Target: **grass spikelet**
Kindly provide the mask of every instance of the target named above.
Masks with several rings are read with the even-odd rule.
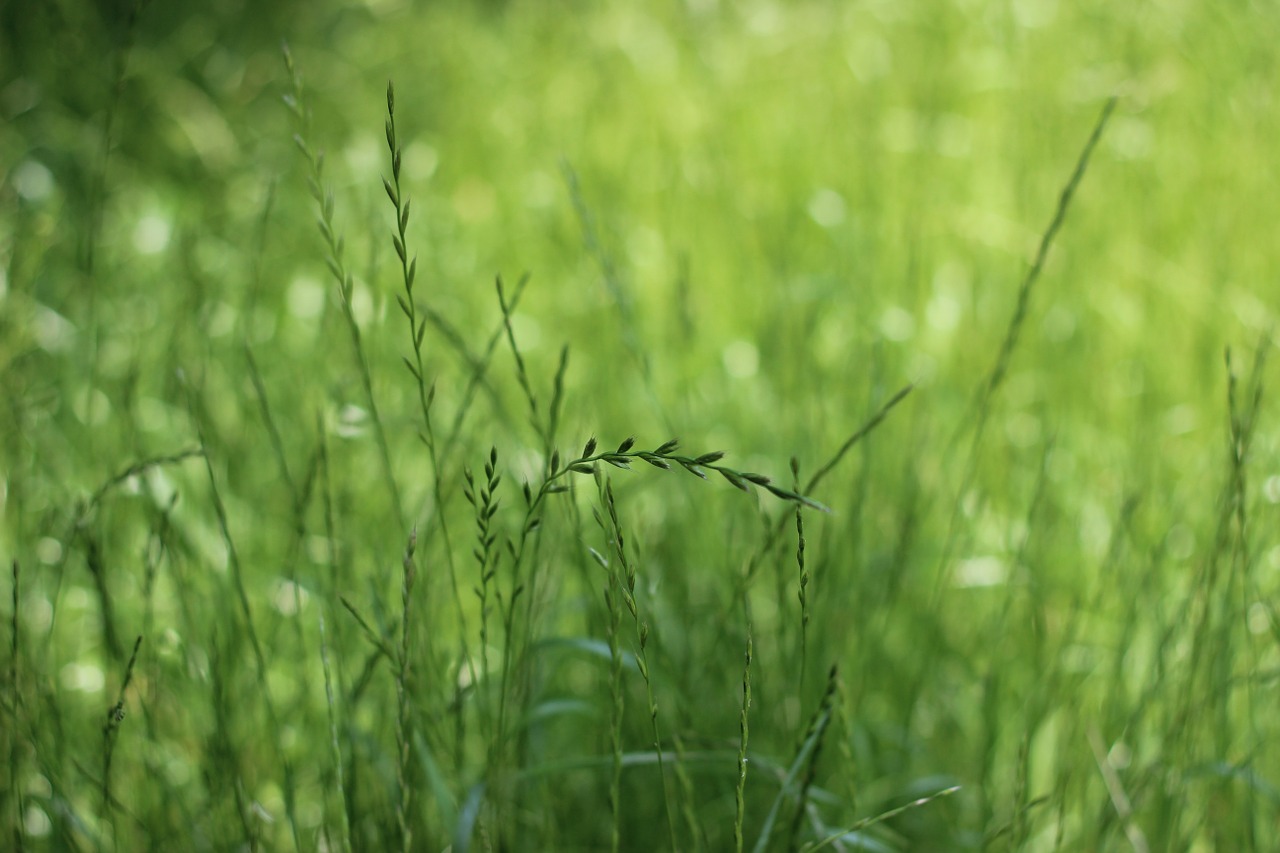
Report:
[[[433,465],[439,467],[435,457],[436,443],[432,424],[431,411],[434,400],[435,387],[433,383],[428,386],[423,358],[423,348],[427,319],[420,315],[414,294],[417,277],[417,253],[410,255],[407,245],[407,229],[410,217],[410,202],[401,183],[402,150],[396,124],[394,86],[388,81],[386,99],[387,103],[386,136],[391,162],[391,179],[383,179],[384,189],[395,210],[395,230],[391,238],[400,266],[403,294],[397,294],[397,302],[406,320],[413,356],[412,360],[405,358],[405,365],[415,380],[418,400],[423,426],[421,437],[433,457]]]
[[[485,464],[484,471],[485,477],[478,489],[471,470],[465,469],[466,488],[464,495],[473,508],[476,526],[476,546],[472,552],[479,569],[479,581],[473,590],[479,601],[481,673],[487,678],[490,672],[489,653],[489,616],[492,609],[491,597],[494,593],[492,586],[502,552],[496,545],[498,536],[493,526],[493,520],[501,503],[496,494],[502,478],[497,470],[498,454],[494,446]],[[488,716],[492,717],[491,698],[486,690],[481,700]],[[498,737],[498,732],[493,730],[490,737]],[[490,727],[495,722],[489,719]]]
[[[548,483],[570,473],[591,475],[596,471],[595,463],[602,461],[614,467],[629,470],[631,461],[638,458],[661,470],[672,470],[675,465],[704,480],[708,479],[706,470],[714,471],[738,490],[750,493],[753,486],[760,487],[777,498],[829,513],[829,508],[804,494],[779,486],[767,475],[741,471],[719,464],[726,454],[722,451],[714,451],[691,457],[677,453],[678,443],[675,438],[650,451],[634,449],[635,439],[630,436],[613,451],[599,452],[595,437],[588,441],[582,454],[577,458],[566,462],[549,475]]]

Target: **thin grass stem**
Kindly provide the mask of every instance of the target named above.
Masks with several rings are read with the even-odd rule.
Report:
[[[400,832],[402,850],[406,853],[412,849],[413,832],[410,819],[413,803],[413,789],[409,777],[409,762],[412,739],[411,716],[411,701],[409,687],[411,665],[410,652],[412,623],[413,619],[412,594],[416,573],[414,558],[417,542],[417,535],[415,529],[410,536],[404,553],[401,595],[402,601],[401,634],[396,677],[397,719],[396,737],[398,750],[397,779],[399,798],[395,809]]]
[[[355,282],[345,262],[345,241],[334,225],[335,199],[332,190],[326,187],[323,174],[324,154],[314,152],[308,139],[309,116],[305,106],[302,80],[291,53],[285,44],[283,54],[293,91],[284,101],[296,119],[297,130],[294,139],[309,168],[309,189],[319,211],[317,223],[327,249],[326,264],[337,285],[344,320],[373,429],[384,481],[398,527],[404,530],[406,518],[386,436],[374,393],[372,375],[362,341],[362,335],[355,313],[353,298]]]
[[[265,653],[254,622],[252,608],[244,580],[244,574],[237,546],[231,533],[229,520],[210,455],[207,451],[202,454],[219,532],[226,550],[233,587],[240,609],[245,631],[254,655],[255,674],[264,707],[267,712],[271,739],[276,746],[284,777],[284,802],[295,849],[302,849],[296,813],[296,788],[292,761],[281,744],[279,716],[268,683],[268,672]],[[195,391],[188,385],[188,404],[192,420],[195,424],[201,447],[207,447],[204,419],[197,404]]]
[[[324,675],[326,706],[328,711],[329,731],[329,744],[333,758],[336,783],[336,789],[341,815],[340,834],[341,848],[345,852],[352,850],[351,837],[351,828],[348,809],[344,771],[344,762],[338,734],[338,713],[333,686],[326,630],[323,610],[319,610],[318,617],[320,652]]]
[[[960,429],[973,422],[973,430],[947,532],[940,554],[933,595],[934,607],[949,577],[948,564],[959,534],[959,520],[964,500],[976,475],[980,447],[984,437],[994,397],[1002,384],[1021,334],[1035,286],[1040,278],[1050,250],[1070,208],[1075,193],[1082,181],[1094,150],[1099,142],[1119,99],[1113,96],[1106,101],[1089,137],[1081,150],[1071,174],[1061,191],[1053,217],[1041,237],[1036,254],[1018,289],[1014,309],[993,366],[984,381],[975,404],[975,416],[964,420]]]
[[[744,843],[744,825],[746,810],[745,794],[748,769],[749,723],[751,700],[751,671],[753,647],[751,630],[748,625],[742,681],[742,701],[739,718],[739,727],[740,731],[737,761],[737,780],[735,788],[735,811],[734,834],[735,850],[741,853]]]
[[[672,809],[658,720],[659,710],[655,698],[653,681],[651,677],[647,647],[650,630],[649,624],[640,617],[635,592],[638,572],[627,553],[625,535],[618,515],[611,481],[605,476],[601,498],[607,512],[609,545],[616,563],[611,563],[616,579],[614,587],[631,616],[636,632],[636,662],[645,685],[654,751],[658,758],[658,770],[661,780],[662,794],[672,851],[680,850],[676,832],[676,823]]]

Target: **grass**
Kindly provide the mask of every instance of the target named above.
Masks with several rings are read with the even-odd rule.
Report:
[[[0,831],[11,849],[1275,850],[1280,844],[1280,772],[1275,713],[1280,648],[1277,436],[1269,354],[1280,200],[1262,190],[1280,117],[1271,101],[1276,12],[1098,4],[603,4],[555,18],[522,4],[301,4],[278,12],[266,41],[222,4],[183,13],[143,3],[115,22],[76,2],[13,21],[0,40],[0,555],[10,564],[1,716]]]

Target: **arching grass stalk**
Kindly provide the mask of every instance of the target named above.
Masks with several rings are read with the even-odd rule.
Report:
[[[1229,583],[1236,585],[1237,605],[1233,608],[1230,593],[1224,597],[1221,617],[1224,634],[1233,634],[1231,626],[1236,622],[1235,614],[1250,612],[1253,601],[1268,601],[1270,597],[1258,588],[1255,572],[1251,571],[1254,551],[1252,544],[1252,517],[1247,514],[1246,457],[1249,453],[1263,394],[1262,374],[1272,344],[1269,332],[1259,344],[1252,369],[1250,388],[1246,389],[1246,400],[1236,400],[1234,378],[1228,384],[1228,402],[1231,444],[1230,464],[1231,474],[1231,503],[1235,520]],[[1255,679],[1246,679],[1248,725],[1253,743],[1262,743],[1265,737],[1259,727],[1256,697],[1258,689]],[[1260,816],[1257,786],[1250,785],[1249,790],[1247,833],[1251,843],[1258,844],[1255,824]],[[1246,642],[1243,652],[1248,657],[1247,671],[1256,673],[1261,665],[1257,646]],[[1219,706],[1222,722],[1218,730],[1231,727],[1225,702]],[[1251,750],[1244,763],[1247,773],[1254,771],[1255,755]],[[1232,375],[1229,348],[1225,354],[1228,376]],[[1273,633],[1277,630],[1272,610],[1268,621]],[[1227,664],[1223,672],[1230,672]]]
[[[753,487],[762,488],[779,499],[792,501],[826,513],[831,510],[819,502],[792,490],[781,487],[765,474],[739,471],[718,463],[726,456],[722,450],[689,456],[678,453],[679,441],[673,438],[652,450],[635,450],[635,437],[626,438],[614,451],[599,451],[597,440],[593,437],[588,441],[579,455],[570,461],[562,461],[558,450],[552,450],[547,473],[536,492],[526,483],[524,487],[526,511],[518,543],[508,545],[512,562],[512,581],[508,599],[504,604],[508,617],[507,631],[508,639],[504,655],[499,710],[499,730],[505,732],[508,673],[510,665],[510,639],[512,632],[514,599],[525,591],[519,576],[530,535],[540,528],[543,504],[547,496],[568,491],[569,487],[560,481],[570,473],[595,475],[596,463],[604,462],[621,469],[630,470],[633,460],[641,460],[662,471],[680,468],[701,479],[709,480],[708,471],[713,471],[740,490],[750,493]]]
[[[763,474],[738,471],[717,463],[726,455],[721,450],[690,457],[677,453],[678,442],[675,438],[650,451],[634,450],[635,438],[631,437],[623,441],[615,451],[597,453],[597,439],[590,439],[579,457],[559,467],[553,463],[549,483],[569,472],[588,474],[594,474],[593,463],[602,461],[621,469],[630,470],[631,460],[640,459],[659,469],[671,470],[675,465],[704,480],[708,479],[707,470],[714,471],[735,487],[749,493],[753,485],[762,488],[777,498],[795,502],[823,512],[830,512],[826,506],[798,492],[780,486]]]

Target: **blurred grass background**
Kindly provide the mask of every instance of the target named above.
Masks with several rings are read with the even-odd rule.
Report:
[[[754,840],[823,693],[826,668],[840,666],[842,709],[821,753],[797,845],[955,784],[961,791],[842,839],[844,849],[1130,849],[1273,849],[1279,834],[1276,749],[1277,436],[1262,357],[1274,319],[1280,197],[1271,187],[1280,11],[1268,3],[762,2],[134,4],[66,2],[0,10],[0,362],[4,475],[0,555],[14,562],[3,819],[19,847],[276,846],[384,848],[395,840],[398,790],[415,790],[415,845],[587,850],[608,844],[608,666],[591,652],[607,633],[588,486],[554,504],[537,542],[538,618],[523,627],[520,747],[495,761],[472,674],[479,644],[471,515],[459,479],[499,447],[505,540],[519,539],[522,480],[536,484],[548,465],[504,343],[467,410],[465,388],[501,317],[492,280],[531,276],[511,323],[545,413],[562,345],[570,348],[559,444],[566,460],[591,436],[652,448],[671,437],[787,483],[793,454],[804,481],[901,386],[916,390],[813,494],[834,512],[806,515],[809,627],[801,666],[794,533],[762,546],[786,505],[661,471],[614,472],[621,512],[636,553],[662,727],[692,753],[678,845],[721,850],[732,840],[742,657],[749,621],[755,645],[747,836]],[[435,471],[423,447],[386,194],[385,88],[393,78],[419,303],[432,313],[425,345],[437,430],[464,413],[459,440]],[[367,405],[293,135],[282,39],[303,78],[308,143],[324,157],[379,416]],[[399,643],[402,553],[412,525],[421,527],[412,774],[397,777],[393,659],[376,654],[339,595]],[[982,402],[1028,266],[1091,127],[1109,96],[1119,101],[1030,300],[1004,382]],[[626,771],[621,821],[629,850],[668,845],[660,777],[644,763]],[[334,659],[342,784],[331,752],[317,616],[324,613]],[[640,681],[628,670],[627,754],[652,749]],[[373,438],[383,425],[407,517],[396,518]],[[166,462],[113,482],[129,466],[194,447],[209,458]],[[102,726],[128,670],[133,674],[119,731]],[[474,838],[458,836],[472,795],[483,801]]]

